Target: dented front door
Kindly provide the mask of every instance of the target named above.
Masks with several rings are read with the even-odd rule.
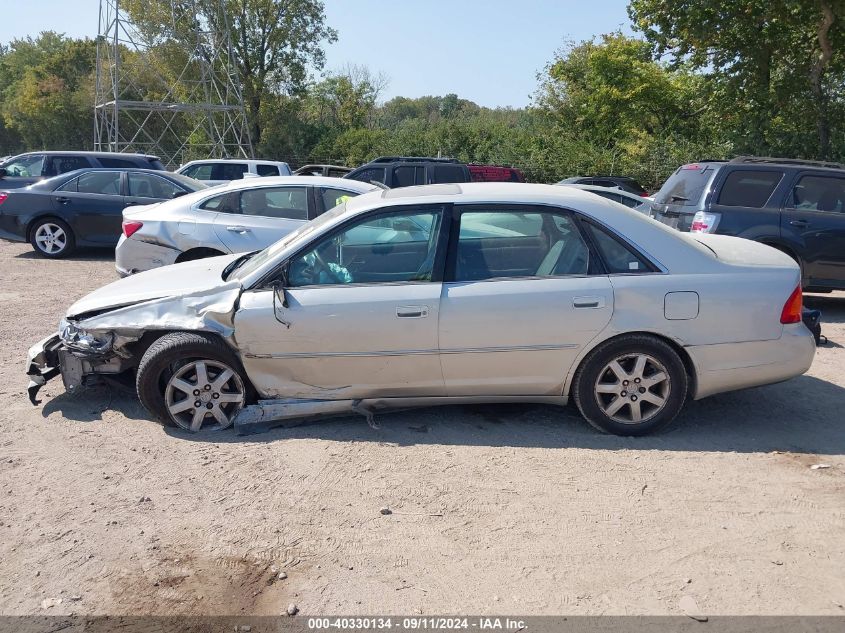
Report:
[[[441,283],[292,288],[287,291],[287,309],[277,299],[274,311],[273,290],[248,291],[243,294],[235,318],[235,337],[247,373],[260,394],[267,398],[345,399],[352,398],[442,395],[444,388],[437,347],[437,331]]]

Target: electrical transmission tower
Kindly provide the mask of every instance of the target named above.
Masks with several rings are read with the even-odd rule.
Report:
[[[157,21],[136,25],[128,16],[124,5],[133,0],[101,0],[97,47],[94,144],[97,151],[138,152],[157,155],[170,167],[198,158],[254,157],[232,45],[228,18],[224,9],[224,0],[174,0],[144,3],[152,12],[152,5],[158,5]]]

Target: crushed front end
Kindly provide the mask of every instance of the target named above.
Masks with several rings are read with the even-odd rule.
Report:
[[[27,374],[29,378],[28,393],[30,401],[36,405],[40,402],[37,398],[38,391],[49,380],[61,374],[65,389],[72,394],[82,386],[91,384],[103,376],[121,374],[133,366],[132,356],[125,350],[121,353],[120,345],[131,341],[110,332],[93,332],[85,330],[72,321],[62,320],[59,332],[44,339],[30,348],[27,360]]]

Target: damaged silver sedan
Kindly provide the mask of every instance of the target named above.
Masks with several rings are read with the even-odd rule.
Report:
[[[167,266],[117,281],[86,296],[71,307],[58,332],[32,347],[27,364],[32,402],[46,381],[60,374],[68,392],[99,380],[131,380],[143,405],[160,421],[190,431],[234,427],[241,432],[260,431],[280,421],[357,412],[373,423],[373,413],[388,408],[472,402],[539,402],[564,405],[572,398],[585,418],[600,430],[631,436],[655,431],[673,420],[687,401],[731,390],[785,380],[808,370],[814,355],[814,338],[802,322],[799,269],[789,257],[767,246],[733,237],[680,234],[618,204],[576,190],[545,185],[472,183],[415,187],[370,193],[347,201],[264,250]]]

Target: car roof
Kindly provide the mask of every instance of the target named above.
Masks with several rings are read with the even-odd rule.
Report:
[[[216,191],[227,191],[269,186],[301,185],[331,187],[354,191],[359,193],[363,193],[381,189],[373,184],[354,180],[325,176],[307,176],[303,175],[293,176],[272,176],[237,179],[215,188]]]
[[[180,169],[193,164],[202,163],[210,163],[219,164],[236,163],[251,162],[256,163],[277,165],[282,164],[286,165],[287,163],[280,161],[275,161],[263,159],[241,158],[219,159],[213,159],[199,159],[188,162],[180,166]]]
[[[66,150],[47,150],[41,151],[35,150],[9,157],[12,158],[17,158],[21,156],[34,155],[46,155],[50,156],[57,155],[71,155],[97,157],[105,157],[126,156],[140,158],[159,160],[159,156],[138,153],[120,152],[106,152],[88,151]]]

